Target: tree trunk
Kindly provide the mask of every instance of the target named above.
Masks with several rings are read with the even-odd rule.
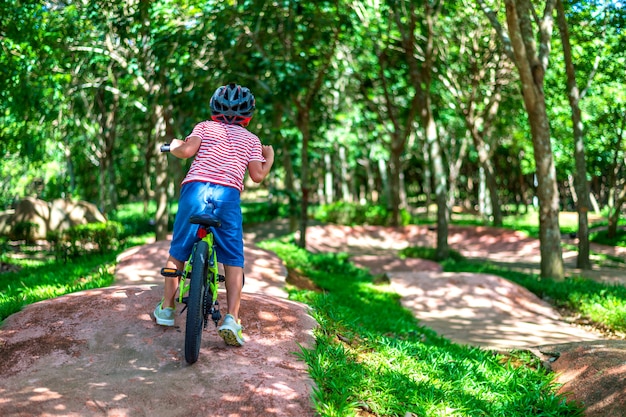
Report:
[[[537,195],[539,202],[540,249],[541,255],[541,277],[564,280],[564,271],[559,223],[559,199],[554,162],[550,139],[550,128],[546,108],[543,83],[547,64],[547,51],[549,51],[552,28],[551,8],[546,5],[546,12],[541,23],[541,55],[537,53],[532,27],[531,4],[524,0],[506,0],[506,15],[516,66],[520,75],[524,102],[530,124],[538,182]],[[552,6],[554,1],[547,0]]]
[[[341,179],[341,196],[344,201],[353,201],[353,197],[350,191],[350,179],[348,175],[348,165],[346,157],[346,151],[344,146],[339,146],[339,152]]]
[[[540,106],[537,112],[528,113],[531,121],[531,129],[533,137],[533,146],[535,154],[535,162],[537,167],[538,181],[537,193],[539,202],[540,218],[540,241],[541,263],[541,276],[545,278],[552,278],[558,280],[564,279],[564,269],[562,257],[561,236],[558,217],[559,213],[559,198],[556,180],[556,174],[550,142],[550,134],[545,106]]]
[[[626,202],[626,186],[622,185],[622,190],[619,195],[615,203],[614,207],[610,210],[609,215],[608,222],[607,237],[611,239],[615,238],[617,234],[617,229],[619,221],[621,210],[622,205]]]
[[[492,216],[492,225],[496,227],[501,227],[503,223],[503,216],[498,195],[498,186],[497,182],[496,177],[491,159],[487,159],[484,164],[485,172],[485,176],[487,188],[489,192],[489,196],[491,205]]]
[[[378,196],[379,202],[381,198],[385,204],[389,206],[390,202],[390,188],[386,161],[379,159],[378,162],[378,168],[380,177],[381,185],[381,192]]]
[[[432,162],[430,154],[430,147],[427,141],[425,144],[426,152],[424,152],[425,165],[424,168],[424,178],[423,191],[425,195],[426,217],[430,219],[430,208],[432,204],[432,187],[433,181],[432,166]]]
[[[282,165],[285,170],[285,187],[287,195],[289,208],[289,231],[294,233],[297,229],[298,219],[298,206],[296,189],[292,159],[290,155],[290,150],[288,145],[284,143],[282,155],[283,155]]]
[[[557,0],[558,26],[562,42],[564,57],[566,68],[568,97],[572,113],[571,114],[575,147],[574,155],[576,168],[574,181],[576,193],[578,197],[577,201],[578,223],[578,248],[577,267],[583,269],[591,269],[589,240],[588,219],[588,211],[590,206],[588,198],[589,194],[589,188],[587,180],[587,174],[583,126],[579,104],[580,96],[576,80],[570,45],[570,39],[563,5],[561,0]]]
[[[100,129],[99,134],[100,138],[99,161],[99,208],[102,213],[106,215],[113,206],[115,190],[115,171],[113,161],[113,150],[115,145],[116,135],[116,123],[119,100],[118,95],[113,95],[111,104],[107,104],[107,95],[104,89],[98,89],[96,96],[96,100],[99,111],[99,121]]]
[[[490,155],[491,154],[489,145],[485,141],[482,136],[477,130],[472,121],[468,121],[474,145],[478,152],[479,164],[483,171],[484,172],[486,188],[489,193],[489,201],[492,220],[492,224],[497,227],[502,226],[503,217],[497,192],[498,188],[496,177]]]
[[[390,162],[389,191],[387,204],[391,211],[390,226],[397,227],[400,223],[401,194],[400,187],[401,186],[400,181],[402,166],[401,157],[406,143],[405,139],[393,137],[392,141]],[[395,132],[396,136],[402,134],[398,132]]]
[[[155,220],[155,228],[156,240],[166,240],[168,235],[168,220],[169,216],[168,201],[168,187],[169,183],[168,168],[168,160],[166,155],[159,155],[160,144],[167,142],[166,127],[166,115],[164,105],[156,105],[154,117],[155,117],[154,126],[155,131],[153,147],[157,156],[155,159],[156,179],[155,189],[157,206]]]
[[[311,135],[310,131],[309,108],[298,108],[297,122],[298,128],[302,135],[301,162],[301,203],[300,222],[299,226],[300,234],[298,244],[299,248],[306,248],[306,233],[308,225],[308,210],[310,186],[309,185],[309,154],[308,149]]]
[[[616,237],[618,224],[621,211],[621,207],[624,203],[626,199],[626,181],[623,179],[619,179],[619,174],[623,169],[626,164],[626,158],[620,157],[625,131],[623,124],[616,127],[616,136],[617,140],[615,148],[611,172],[611,179],[608,185],[610,189],[608,227],[607,235],[610,239]],[[622,123],[626,122],[626,118],[622,118]]]
[[[324,180],[324,191],[323,195],[325,204],[331,204],[334,199],[334,181],[333,177],[331,155],[328,153],[324,153],[324,165],[325,169]]]
[[[430,100],[428,97],[421,113],[423,126],[425,127],[425,133],[431,164],[431,171],[433,176],[435,189],[435,196],[437,207],[437,230],[436,259],[443,260],[447,258],[449,254],[448,236],[449,216],[450,209],[447,204],[447,179],[443,160],[441,147],[439,143],[436,126],[430,110]]]

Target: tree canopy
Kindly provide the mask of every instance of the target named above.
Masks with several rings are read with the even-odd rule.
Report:
[[[620,1],[441,1],[425,0],[299,1],[232,0],[228,1],[167,0],[19,1],[0,5],[0,152],[0,207],[7,208],[22,196],[77,198],[95,202],[106,215],[126,201],[157,201],[157,236],[163,236],[167,223],[167,200],[173,198],[186,164],[158,154],[158,144],[189,134],[194,124],[209,117],[208,100],[218,86],[233,81],[250,87],[257,98],[257,111],[249,129],[277,149],[277,163],[267,184],[275,196],[286,196],[293,214],[300,212],[301,246],[306,238],[307,213],[311,204],[340,202],[388,208],[390,225],[402,224],[402,213],[436,207],[440,256],[447,252],[447,226],[455,206],[476,212],[499,225],[504,214],[534,204],[537,196],[544,227],[542,245],[554,238],[559,222],[550,221],[560,209],[575,209],[581,200],[572,183],[587,181],[590,209],[607,207],[615,225],[626,196],[625,189],[626,64],[625,7]],[[575,101],[580,113],[580,123],[572,120],[571,93],[575,86],[580,95]],[[554,260],[542,272],[558,278],[560,274]],[[584,149],[582,170],[575,156],[582,143]],[[545,257],[560,253],[555,245],[547,246]],[[544,99],[542,115],[537,114],[536,97]],[[557,28],[559,6],[565,26]]]

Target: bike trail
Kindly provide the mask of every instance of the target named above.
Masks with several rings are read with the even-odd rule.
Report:
[[[184,315],[176,317],[176,327],[168,328],[155,325],[151,313],[162,294],[162,278],[158,272],[166,259],[170,241],[162,241],[130,249],[121,255],[116,272],[117,281],[113,287],[76,293],[34,304],[7,319],[0,331],[0,350],[2,354],[0,365],[0,417],[45,416],[114,416],[125,417],[214,416],[219,417],[314,416],[311,398],[313,386],[305,364],[296,354],[304,347],[312,347],[315,322],[304,305],[287,300],[284,290],[285,270],[277,256],[249,244],[246,248],[246,282],[242,299],[241,317],[247,342],[240,348],[226,346],[212,322],[204,333],[199,361],[188,366],[184,359]],[[225,307],[225,293],[220,291],[220,303]]]

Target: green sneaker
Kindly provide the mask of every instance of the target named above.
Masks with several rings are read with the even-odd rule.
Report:
[[[243,337],[242,332],[243,327],[238,323],[232,315],[227,314],[224,319],[222,324],[218,330],[219,335],[222,337],[227,345],[236,346],[243,346],[244,342],[245,342]]]
[[[154,311],[154,316],[157,324],[165,326],[174,326],[175,322],[175,309],[170,307],[163,309],[162,308],[163,299],[157,305]]]

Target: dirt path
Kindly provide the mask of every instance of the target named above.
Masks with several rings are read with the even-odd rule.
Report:
[[[314,226],[308,232],[309,251],[340,251],[352,254],[353,262],[376,273],[387,273],[395,291],[402,295],[402,305],[412,310],[421,323],[457,343],[484,347],[499,350],[521,349],[533,346],[605,339],[605,335],[565,323],[561,315],[547,303],[521,287],[494,275],[462,273],[444,273],[437,263],[418,259],[402,260],[397,257],[398,251],[410,245],[434,246],[435,232],[424,226],[410,226],[399,228],[389,228],[370,226],[355,227],[333,226]],[[450,227],[450,246],[467,257],[535,271],[540,260],[538,241],[514,231],[481,227]],[[626,270],[605,269],[593,271],[598,280],[626,283]],[[595,245],[593,251],[610,251],[626,257],[626,251],[620,252],[620,248],[603,248]],[[573,254],[565,251],[564,258],[572,265]],[[581,273],[570,266],[567,272],[573,276]]]
[[[295,355],[300,345],[311,346],[314,324],[305,306],[286,300],[283,288],[286,273],[280,261],[272,254],[253,246],[252,241],[285,232],[285,224],[278,222],[246,232],[247,267],[242,312],[248,343],[240,349],[226,347],[212,327],[205,332],[199,363],[187,367],[182,354],[184,315],[177,319],[177,328],[166,329],[155,325],[149,314],[161,295],[159,269],[166,256],[169,242],[159,242],[126,251],[118,264],[116,286],[74,294],[35,304],[10,317],[0,330],[0,416],[230,416],[313,416],[310,398],[313,384],[303,363]],[[560,374],[566,389],[586,400],[593,416],[625,416],[614,410],[626,410],[626,368],[626,345],[603,340],[602,336],[565,323],[555,310],[529,292],[496,276],[442,273],[438,265],[422,260],[399,260],[394,254],[404,246],[421,242],[431,245],[435,234],[424,227],[399,228],[315,226],[308,231],[309,250],[348,251],[358,265],[388,274],[405,307],[410,308],[423,324],[458,343],[501,349],[531,348],[546,352],[545,360]],[[483,228],[451,228],[450,244],[468,256],[487,258],[494,262],[526,262],[529,268],[537,268],[538,243],[513,232]],[[598,271],[599,279],[620,281],[625,276]],[[594,351],[577,349],[584,340]]]
[[[77,293],[34,304],[7,319],[0,331],[0,376],[0,417],[47,416],[108,416],[125,417],[214,416],[219,417],[314,416],[310,399],[313,385],[304,364],[296,355],[301,346],[312,347],[314,322],[304,305],[287,300],[283,289],[285,270],[277,257],[250,244],[246,249],[247,268],[241,314],[247,343],[241,348],[227,347],[219,337],[212,322],[204,333],[199,361],[191,367],[184,362],[184,315],[177,318],[176,328],[165,328],[154,324],[151,313],[162,294],[162,279],[158,272],[167,256],[170,242],[164,241],[131,249],[120,256],[115,287]],[[220,303],[225,306],[225,293],[220,292]]]

